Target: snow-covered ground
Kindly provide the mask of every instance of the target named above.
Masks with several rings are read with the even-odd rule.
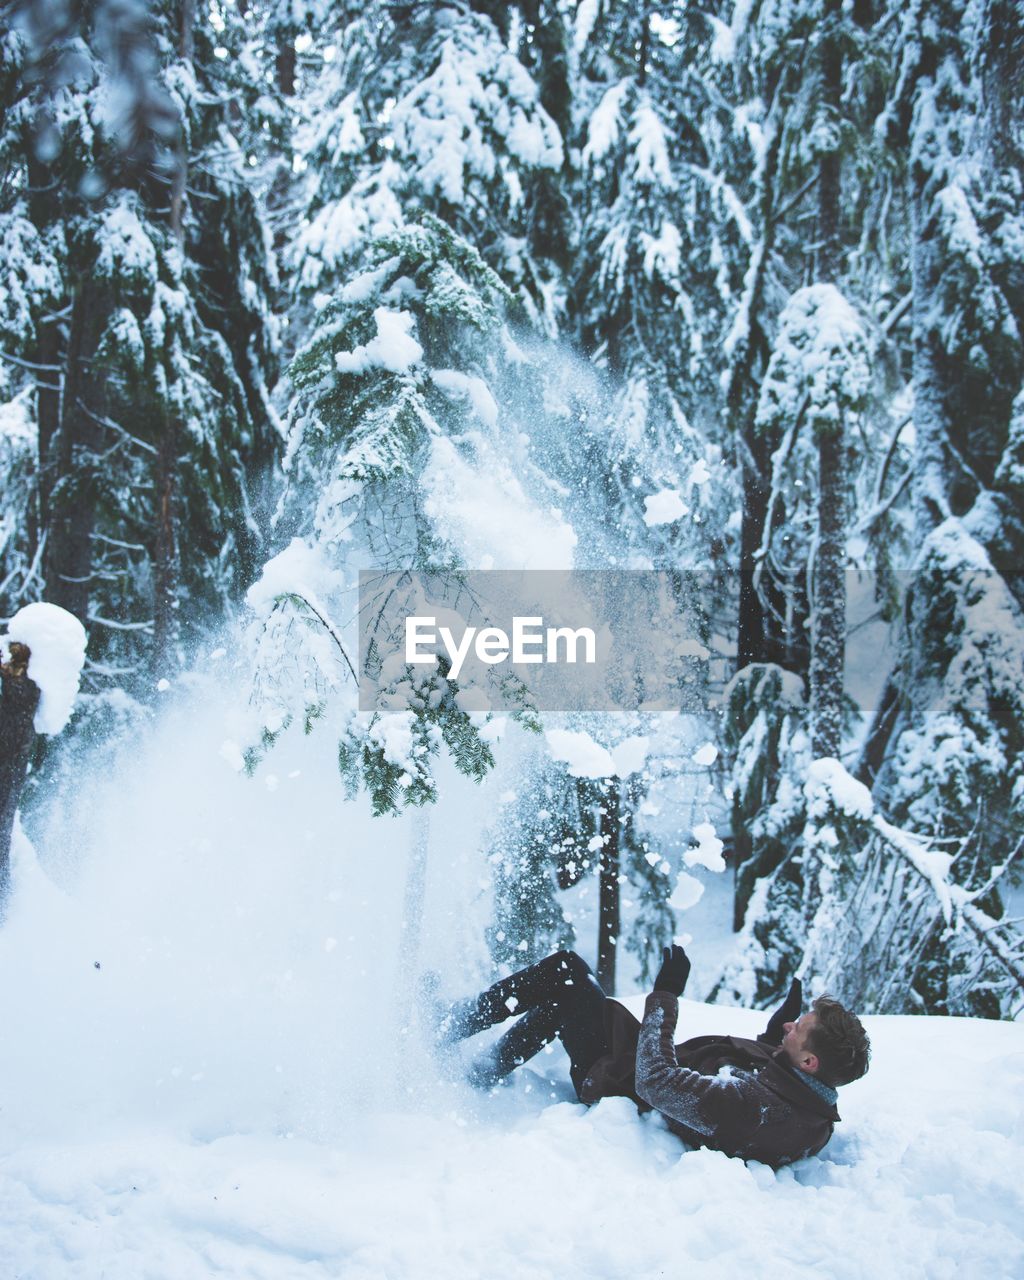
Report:
[[[996,1278],[1024,1276],[1024,1025],[940,1019],[866,1018],[875,1049],[871,1074],[839,1095],[843,1122],[824,1154],[780,1173],[684,1147],[652,1116],[640,1119],[625,1100],[607,1100],[589,1111],[574,1102],[558,1048],[490,1095],[475,1092],[436,1065],[419,1040],[398,955],[406,855],[429,822],[421,964],[437,967],[453,994],[470,990],[487,966],[481,931],[488,907],[484,832],[510,777],[499,774],[479,788],[452,775],[430,816],[382,821],[343,801],[324,740],[296,738],[247,780],[230,769],[220,711],[189,706],[171,716],[150,747],[68,800],[49,825],[33,830],[39,857],[19,838],[12,909],[0,935],[0,1277],[5,1280],[184,1280],[205,1276],[363,1280],[580,1280],[751,1276]],[[707,990],[711,952],[725,945],[714,887],[680,925],[695,937],[695,995]],[[766,1015],[685,1001],[680,1033],[756,1032]]]
[[[344,1113],[340,1130],[321,1142],[283,1132],[191,1133],[154,1115],[147,1124],[97,1126],[72,1138],[4,1139],[0,1170],[0,1251],[7,1277],[187,1280],[191,1277],[343,1277],[347,1280],[541,1280],[737,1275],[859,1277],[1020,1277],[1024,1272],[1021,1097],[1024,1093],[1024,1027],[940,1019],[875,1018],[866,1020],[876,1048],[872,1073],[840,1096],[844,1121],[824,1154],[778,1174],[706,1151],[688,1152],[653,1118],[640,1119],[626,1100],[606,1100],[590,1111],[570,1101],[559,1071],[553,1085],[529,1069],[490,1098],[435,1084],[413,1071],[409,1105],[368,1099]],[[686,1004],[682,1022],[696,1031],[755,1028],[759,1016]],[[45,1098],[15,1099],[5,1089],[4,1114],[45,1107]],[[32,1052],[32,1046],[8,1044],[6,1055]]]

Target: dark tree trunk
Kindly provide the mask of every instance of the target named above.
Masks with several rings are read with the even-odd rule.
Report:
[[[532,41],[521,41],[519,55],[538,87],[541,104],[554,121],[563,140],[563,165],[561,173],[539,168],[528,178],[524,208],[527,235],[531,251],[537,258],[554,262],[562,271],[570,271],[572,252],[572,215],[566,195],[567,175],[573,180],[572,148],[568,144],[572,130],[572,90],[570,86],[569,45],[565,18],[555,0],[526,0],[520,7],[525,22],[532,27]],[[507,39],[508,6],[476,4],[480,11],[487,11]],[[498,9],[505,15],[499,24]]]
[[[10,662],[0,665],[0,917],[5,909],[10,887],[10,851],[14,822],[28,770],[35,734],[33,721],[40,694],[39,687],[26,675],[30,654],[26,646],[15,643],[10,646]]]
[[[184,246],[184,204],[187,169],[187,157],[185,149],[185,134],[183,122],[179,122],[177,139],[174,150],[174,168],[171,177],[170,204],[170,219],[172,231],[180,247]],[[177,51],[183,62],[191,63],[194,51],[194,33],[195,13],[194,0],[179,0],[178,14]]]
[[[838,757],[841,746],[843,681],[846,623],[844,437],[842,421],[820,430],[818,441],[819,480],[817,553],[814,561],[810,674],[812,749],[816,756]],[[822,153],[819,164],[818,277],[822,283],[836,283],[839,271],[840,248],[839,225],[840,171],[838,136],[842,66],[839,39],[841,0],[825,0],[821,41],[821,112],[835,132],[835,149]]]
[[[600,813],[600,834],[604,842],[601,851],[599,890],[599,928],[596,978],[606,993],[612,995],[615,990],[616,954],[620,925],[620,797],[618,781],[611,780],[603,797]]]
[[[96,456],[100,441],[98,420],[105,416],[106,399],[103,375],[95,366],[96,351],[105,326],[110,304],[107,293],[86,272],[76,287],[73,301],[59,433],[53,447],[52,486],[49,490],[50,527],[45,560],[48,599],[83,620],[87,620],[92,580],[92,537],[96,497]]]
[[[646,4],[642,7],[638,57],[638,64],[637,83],[640,88],[645,88],[647,79],[647,61],[649,54],[650,26],[650,14]]]
[[[177,669],[179,656],[180,552],[178,501],[179,481],[178,454],[184,426],[172,411],[165,416],[157,446],[153,475],[155,524],[153,550],[154,597],[154,635],[152,666],[154,680],[173,676]],[[182,129],[176,150],[170,213],[171,228],[181,253],[185,253],[185,198],[188,161]],[[193,0],[179,0],[179,55],[187,64],[193,58],[195,9]]]
[[[46,317],[37,322],[34,361],[42,367],[37,375],[36,385],[38,478],[37,483],[37,543],[45,537],[49,522],[50,491],[53,483],[53,460],[50,452],[60,427],[61,374],[57,371],[61,361],[61,334],[58,322],[53,317]],[[32,223],[43,235],[61,215],[58,185],[52,169],[37,158],[36,139],[32,135],[25,140],[25,153],[30,195],[29,206]]]
[[[901,705],[900,674],[898,669],[888,676],[864,742],[854,776],[871,790],[883,767],[890,742],[898,719]]]
[[[179,0],[179,29],[178,52],[183,61],[190,62],[194,59],[195,0]]]
[[[290,36],[282,37],[278,47],[275,62],[278,90],[284,96],[291,96],[295,93],[297,58],[294,41]]]
[[[950,465],[947,441],[948,430],[946,389],[942,372],[943,361],[939,337],[935,330],[935,296],[941,280],[941,265],[935,243],[936,230],[934,215],[929,216],[926,192],[915,191],[912,202],[913,244],[911,255],[913,302],[913,361],[915,464],[912,482],[917,544],[921,543],[949,515]]]
[[[178,422],[169,416],[158,442],[154,477],[156,522],[154,554],[154,624],[153,675],[155,680],[172,677],[178,666],[180,632],[179,619],[180,575],[180,556],[177,503],[178,473]]]
[[[814,596],[812,610],[810,683],[811,697],[812,749],[815,756],[838,757],[841,743],[846,611],[845,582],[843,433],[840,426],[821,435],[819,442],[818,548],[814,564]]]
[[[36,388],[38,471],[38,535],[40,539],[45,536],[49,525],[50,499],[53,480],[53,466],[52,449],[59,431],[60,417],[61,375],[56,371],[61,362],[61,338],[59,326],[55,320],[45,319],[38,325],[34,360],[46,369],[37,374]]]
[[[761,322],[766,277],[775,242],[777,193],[776,186],[782,129],[777,126],[766,153],[760,211],[762,231],[761,251],[750,293],[746,333],[733,355],[727,398],[729,418],[740,444],[738,451],[743,487],[740,542],[737,652],[736,670],[755,662],[776,662],[802,674],[806,669],[806,646],[802,640],[805,603],[799,598],[790,625],[786,624],[787,606],[784,595],[766,574],[757,587],[754,582],[759,565],[758,553],[764,541],[771,491],[772,455],[779,442],[755,426],[759,387],[767,360],[767,348]],[[782,523],[785,513],[781,501],[775,510],[774,522]]]
[[[766,612],[756,581],[759,550],[763,542],[769,499],[772,442],[752,428],[744,431],[746,446],[742,463],[743,502],[740,544],[738,627],[736,669],[740,670],[751,664],[769,661],[771,619]]]
[[[839,211],[840,207],[840,153],[838,149],[838,130],[840,122],[842,63],[839,28],[841,11],[841,0],[824,0],[820,52],[821,94],[821,113],[832,130],[835,146],[820,155],[818,181],[818,252],[817,275],[820,282],[835,283],[839,277],[840,261]]]

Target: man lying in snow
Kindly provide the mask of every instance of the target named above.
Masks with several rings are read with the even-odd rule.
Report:
[[[631,1097],[642,1110],[657,1109],[685,1142],[778,1167],[822,1150],[838,1120],[836,1088],[866,1074],[870,1043],[859,1020],[827,995],[814,1000],[811,1011],[800,1016],[802,996],[800,980],[794,980],[785,1001],[756,1041],[726,1036],[703,1036],[674,1045],[678,1006],[691,966],[682,947],[667,948],[641,1023],[622,1005],[606,997],[585,961],[574,952],[561,951],[493,985],[476,998],[452,1004],[439,1026],[440,1041],[450,1044],[517,1015],[515,1025],[470,1069],[474,1084],[496,1083],[558,1035],[570,1058],[570,1074],[580,1100],[589,1104],[609,1095]]]

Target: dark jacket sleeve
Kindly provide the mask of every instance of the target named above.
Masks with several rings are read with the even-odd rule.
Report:
[[[757,1129],[761,1118],[761,1109],[740,1080],[702,1074],[678,1065],[674,1046],[674,1034],[678,1013],[678,999],[670,993],[655,991],[647,999],[637,1050],[635,1087],[638,1096],[660,1112],[697,1133],[708,1137],[728,1133],[731,1141],[742,1140]]]

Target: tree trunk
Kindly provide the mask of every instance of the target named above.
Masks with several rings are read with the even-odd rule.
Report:
[[[185,426],[172,411],[167,413],[157,445],[153,475],[155,519],[153,563],[154,581],[154,638],[152,658],[152,673],[155,682],[174,675],[179,665],[180,635],[180,551],[178,502],[179,480],[179,448]],[[178,138],[171,188],[170,224],[180,255],[185,251],[185,197],[188,166],[183,127]],[[179,0],[178,53],[184,63],[191,63],[194,49],[195,0]]]
[[[38,462],[37,501],[38,539],[43,539],[49,526],[50,500],[53,478],[52,448],[59,432],[60,418],[61,375],[55,371],[61,360],[61,334],[56,320],[46,319],[38,324],[34,359],[39,364],[47,367],[46,371],[40,370],[36,375],[37,451]]]
[[[738,451],[743,487],[740,541],[738,621],[736,670],[757,662],[776,662],[802,674],[806,667],[806,646],[802,643],[804,610],[800,601],[790,628],[786,624],[787,603],[783,594],[764,574],[759,586],[754,585],[759,566],[758,553],[764,541],[771,492],[772,454],[780,442],[758,429],[755,423],[759,389],[767,359],[761,316],[767,273],[775,243],[778,164],[783,130],[778,124],[773,131],[766,151],[760,207],[762,241],[747,304],[747,331],[733,354],[726,401],[730,422],[741,444]],[[785,515],[781,501],[776,507],[775,522],[782,523]]]
[[[599,892],[599,929],[597,959],[597,979],[607,995],[613,995],[615,990],[616,954],[620,925],[620,795],[618,782],[610,779],[602,803],[600,813],[600,834],[604,842],[601,849]]]
[[[424,808],[413,816],[414,829],[405,885],[399,944],[397,993],[394,1012],[398,1037],[396,1041],[399,1055],[395,1073],[400,1073],[405,1054],[402,1041],[411,1026],[413,997],[417,987],[426,885],[430,827],[430,814]]]
[[[811,635],[810,692],[812,749],[816,757],[839,755],[842,731],[842,708],[846,618],[844,440],[842,421],[819,430],[818,447],[819,479],[817,552],[814,560]],[[838,138],[842,66],[839,39],[841,0],[825,0],[821,41],[822,114],[833,133],[834,147],[822,153],[819,164],[818,277],[822,283],[835,283],[838,277],[840,252],[839,227],[840,169]]]
[[[25,646],[14,642],[10,647],[10,662],[0,665],[0,918],[5,910],[10,886],[10,850],[14,823],[27,773],[31,753],[35,738],[34,717],[40,694],[39,687],[26,675],[31,651]]]
[[[53,448],[52,487],[49,492],[50,529],[45,560],[48,599],[85,622],[88,616],[92,577],[92,537],[95,503],[95,461],[101,433],[96,420],[105,416],[106,399],[103,375],[94,367],[96,354],[110,306],[107,291],[96,284],[87,269],[76,287],[73,301],[59,433]]]
[[[838,757],[841,745],[846,613],[845,582],[843,433],[841,423],[836,429],[823,432],[819,440],[818,548],[814,563],[814,585],[812,615],[810,672],[812,748],[815,757]]]
[[[281,38],[275,58],[275,65],[278,89],[283,96],[290,97],[295,93],[297,58],[293,37],[289,34]]]
[[[770,468],[770,454],[765,441],[757,438],[753,431],[744,431],[747,446],[742,462],[743,501],[740,538],[739,594],[736,671],[749,665],[766,661],[765,643],[768,624],[756,585],[757,553],[762,543],[769,497],[766,476]]]
[[[912,484],[917,546],[949,515],[950,468],[947,442],[948,428],[946,391],[941,371],[942,363],[938,335],[935,331],[935,296],[941,282],[941,268],[935,242],[936,231],[926,192],[918,188],[912,199],[912,242],[911,259],[913,303],[912,308],[913,343],[912,376],[914,391],[913,417],[915,437],[915,462]]]
[[[53,481],[53,461],[50,451],[60,429],[61,375],[56,370],[61,361],[61,334],[58,322],[50,317],[37,322],[34,361],[43,367],[36,375],[37,447],[38,467],[36,517],[37,521],[36,544],[46,536],[49,523],[50,492]],[[25,154],[30,193],[29,208],[33,224],[42,236],[61,216],[59,186],[50,166],[38,159],[35,137],[27,137],[25,144]]]
[[[192,62],[194,54],[195,0],[180,0],[179,24],[179,54],[183,61]]]
[[[180,595],[180,556],[177,503],[179,425],[172,415],[166,421],[158,443],[154,476],[156,520],[154,557],[154,637],[152,666],[154,681],[172,677],[178,668],[180,641],[179,599]]]
[[[650,14],[645,3],[642,7],[640,34],[638,53],[638,61],[637,84],[642,89],[646,86],[647,76],[647,61],[649,54],[650,26]]]
[[[821,98],[820,111],[828,128],[832,146],[820,154],[818,181],[818,232],[817,277],[820,282],[834,283],[838,280],[840,265],[839,209],[840,205],[840,154],[838,150],[841,100],[842,60],[839,29],[842,0],[824,0],[820,52]]]
[[[901,702],[900,680],[902,674],[897,667],[888,677],[877,705],[853,776],[869,788],[873,790],[886,759],[889,743],[894,740],[894,730],[899,717]]]

